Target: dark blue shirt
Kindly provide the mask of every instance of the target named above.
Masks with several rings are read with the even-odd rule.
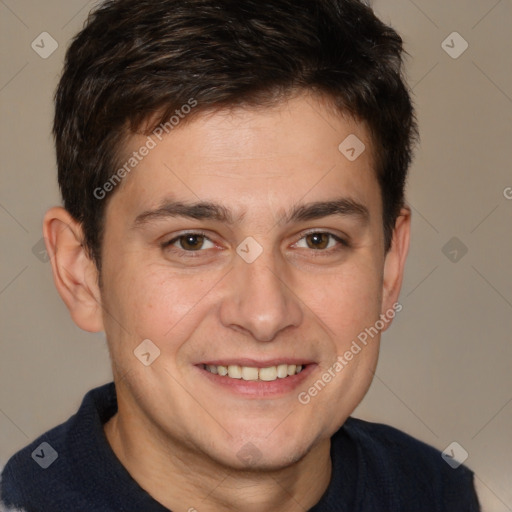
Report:
[[[136,483],[114,454],[104,434],[103,425],[118,411],[114,382],[87,392],[77,413],[64,423],[54,428],[14,455],[8,462],[2,474],[0,509],[10,507],[21,509],[25,512],[169,512]],[[480,511],[473,483],[473,473],[463,465],[453,470],[443,459],[439,451],[391,427],[349,418],[332,438],[331,455],[333,469],[330,484],[321,499],[309,512],[476,512]],[[195,506],[200,511],[200,498]]]

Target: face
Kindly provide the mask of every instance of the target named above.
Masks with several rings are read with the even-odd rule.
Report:
[[[240,110],[199,116],[159,141],[122,182],[107,204],[102,259],[102,287],[103,321],[111,353],[120,406],[126,408],[150,434],[231,467],[241,468],[250,463],[262,468],[280,468],[302,458],[311,448],[328,439],[341,425],[367,392],[378,357],[379,335],[372,337],[349,360],[344,355],[362,332],[376,323],[394,301],[385,294],[385,259],[380,191],[373,169],[371,143],[362,124],[335,115],[317,98],[301,96],[269,109]],[[367,146],[357,159],[350,161],[337,147],[352,133]],[[126,148],[127,158],[148,141],[145,136],[134,136]]]

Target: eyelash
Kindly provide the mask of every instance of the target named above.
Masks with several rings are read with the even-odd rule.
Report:
[[[351,247],[350,243],[345,239],[328,231],[313,230],[302,234],[298,241],[293,245],[295,245],[300,241],[304,239],[309,235],[313,235],[315,234],[319,235],[323,234],[327,235],[339,245],[326,249],[314,249],[308,248],[311,254],[315,257],[329,256],[343,250],[345,250]],[[328,246],[330,242],[329,240]]]
[[[326,249],[309,249],[317,257],[326,256],[344,249],[350,248],[351,244],[346,240],[328,231],[323,231],[315,230],[304,233],[294,245],[309,235],[318,234],[323,234],[327,235],[336,241],[340,245]],[[173,244],[177,243],[180,239],[189,235],[203,236],[207,240],[214,243],[205,232],[197,231],[187,231],[161,244],[162,249],[173,252],[177,252],[186,255],[186,257],[199,257],[201,252],[206,251],[202,249],[194,251],[173,247]]]

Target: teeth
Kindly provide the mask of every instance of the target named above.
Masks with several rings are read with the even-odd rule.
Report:
[[[257,380],[258,380],[258,369],[253,367],[242,367],[242,379],[247,381],[252,380],[252,381]]]
[[[230,378],[242,379],[242,374],[241,367],[237,365],[229,365],[228,368],[228,374]]]
[[[231,365],[227,366],[219,365],[205,365],[205,369],[211,373],[236,379],[241,379],[247,381],[254,381],[258,380],[265,381],[273,381],[279,378],[285,378],[300,373],[303,369],[303,365],[294,365],[280,364],[280,365],[264,368],[246,367],[242,367],[238,365]]]
[[[280,378],[284,378],[288,376],[288,365],[286,364],[282,364],[278,366],[277,367],[277,377]]]
[[[263,368],[262,367],[259,371],[259,379],[265,381],[273,381],[277,379],[277,369],[274,365],[273,367]]]

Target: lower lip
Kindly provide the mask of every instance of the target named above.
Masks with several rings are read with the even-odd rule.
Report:
[[[223,387],[227,390],[237,395],[241,395],[247,398],[266,398],[283,396],[292,392],[297,389],[314,370],[317,365],[312,363],[305,366],[300,373],[284,378],[278,378],[273,381],[246,381],[242,379],[236,379],[211,373],[200,366],[196,366],[203,376],[210,380],[210,382]]]

